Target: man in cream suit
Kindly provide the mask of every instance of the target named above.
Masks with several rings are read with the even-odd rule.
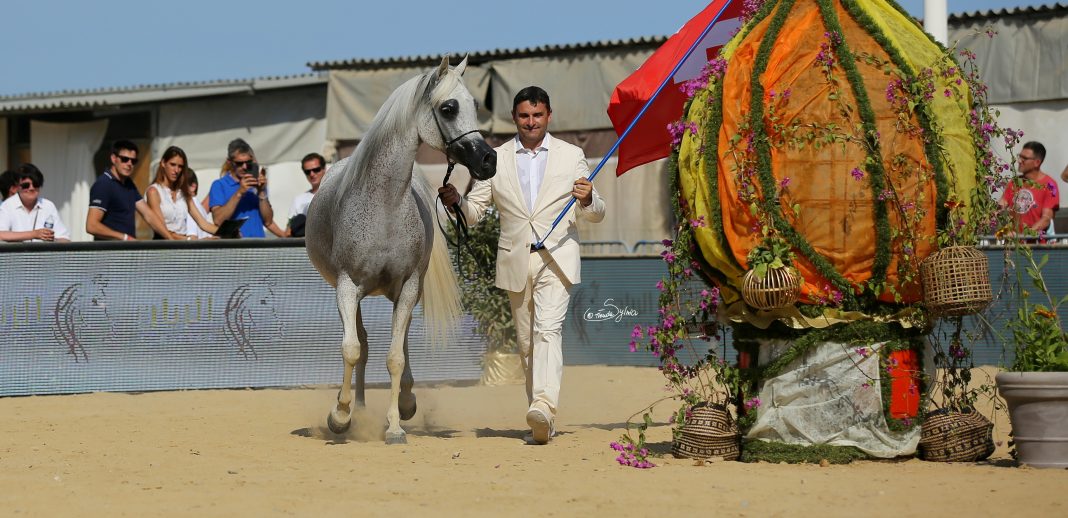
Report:
[[[555,433],[554,420],[557,413],[562,372],[562,324],[567,313],[572,287],[580,282],[580,250],[576,221],[577,216],[596,223],[604,218],[605,204],[587,178],[589,170],[583,150],[547,134],[552,112],[548,94],[540,87],[530,86],[520,91],[513,100],[512,116],[517,128],[517,136],[497,148],[497,173],[491,180],[477,181],[468,195],[462,199],[451,184],[438,190],[446,207],[459,202],[466,219],[471,222],[479,222],[492,203],[500,214],[501,230],[497,254],[496,286],[508,292],[525,370],[528,407],[526,418],[533,442],[545,445]],[[571,198],[578,200],[553,233],[546,235],[555,219]],[[543,247],[535,251],[534,246],[543,239]]]

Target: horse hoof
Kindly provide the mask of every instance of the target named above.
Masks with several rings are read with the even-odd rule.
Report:
[[[343,413],[333,409],[328,416],[327,423],[330,430],[336,434],[343,434],[350,428],[351,422],[351,414]]]
[[[399,445],[407,444],[406,436],[405,432],[397,432],[396,433],[388,432],[385,435],[385,444],[390,445]]]
[[[417,409],[417,405],[416,396],[413,394],[401,394],[399,401],[399,407],[400,419],[404,421],[410,420],[416,413]]]

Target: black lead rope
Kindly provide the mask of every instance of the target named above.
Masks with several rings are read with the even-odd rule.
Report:
[[[449,234],[438,218],[438,225],[448,244],[456,249],[455,259],[457,274],[462,278],[468,281],[473,281],[475,277],[474,275],[469,276],[465,274],[461,258],[464,250],[473,257],[475,257],[469,246],[469,226],[458,202],[452,205],[452,214],[447,210],[444,211],[452,227],[455,230],[456,240],[449,239]],[[447,185],[456,163],[448,158],[448,167],[443,182],[443,187]],[[439,193],[437,200],[441,203],[441,196]]]

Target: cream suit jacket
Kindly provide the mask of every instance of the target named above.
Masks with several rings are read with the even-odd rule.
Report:
[[[460,206],[469,222],[480,222],[491,204],[495,206],[500,216],[501,230],[497,252],[496,287],[518,293],[525,289],[529,273],[530,249],[534,234],[543,238],[558,215],[572,197],[571,192],[576,179],[588,177],[589,169],[582,149],[546,134],[547,162],[533,212],[528,209],[526,198],[522,190],[516,166],[516,137],[497,147],[497,171],[493,178],[476,182]],[[605,203],[594,188],[592,202],[585,208],[578,201],[546,240],[544,253],[548,252],[571,284],[580,283],[580,249],[576,218],[581,217],[594,223],[604,219]]]

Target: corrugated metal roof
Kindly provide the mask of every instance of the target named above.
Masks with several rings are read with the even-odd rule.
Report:
[[[570,53],[627,49],[633,50],[659,47],[667,40],[667,36],[649,36],[637,38],[566,44],[556,44],[514,49],[498,49],[483,51],[449,53],[453,56],[468,56],[468,64],[475,65],[497,60],[549,56],[557,56]],[[429,67],[439,63],[444,54],[436,55],[404,56],[381,58],[356,58],[344,60],[311,62],[306,65],[315,70],[346,69],[374,69],[408,67]]]
[[[498,49],[466,53],[469,64],[475,65],[496,60],[559,55],[574,52],[583,52],[603,50],[617,50],[623,48],[659,47],[667,40],[668,36],[647,36],[638,38],[610,40],[582,43],[551,45],[514,49]],[[343,60],[309,62],[307,66],[314,70],[347,69],[363,70],[404,67],[428,67],[439,63],[443,55],[422,55],[379,58],[355,58]],[[1010,16],[1047,15],[1059,11],[1068,11],[1068,5],[1057,3],[1038,6],[1029,6],[1006,9],[956,13],[948,16],[949,24],[962,24],[981,19]],[[449,53],[454,56],[464,56],[465,52]]]
[[[84,110],[197,97],[203,97],[260,91],[327,83],[328,75],[321,73],[309,73],[300,75],[197,82],[183,82],[125,87],[61,91],[0,96],[0,113]]]
[[[963,24],[990,18],[1013,17],[1036,15],[1040,15],[1047,16],[1051,14],[1063,14],[1068,11],[1068,5],[1063,4],[1059,3],[1030,6],[1022,6],[1010,9],[1006,8],[994,10],[964,12],[952,14],[948,17],[949,24]]]

